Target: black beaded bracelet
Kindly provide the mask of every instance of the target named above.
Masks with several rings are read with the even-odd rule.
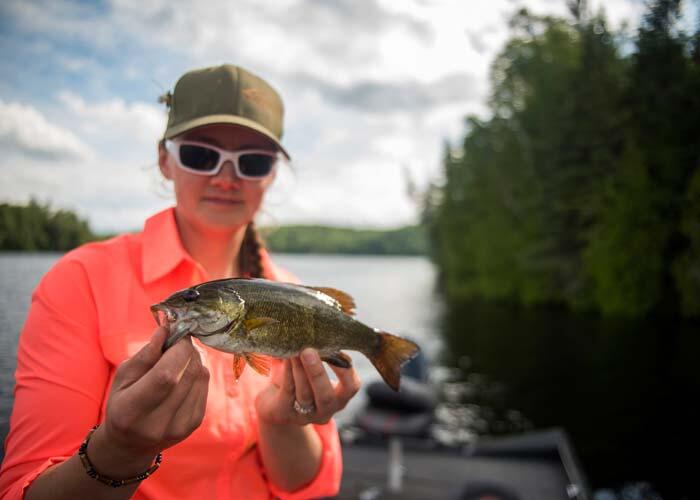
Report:
[[[162,460],[162,453],[158,453],[152,466],[145,471],[131,478],[123,479],[112,479],[98,473],[90,461],[87,455],[87,446],[92,435],[99,426],[99,424],[93,427],[88,433],[85,439],[78,450],[78,454],[87,474],[92,478],[102,483],[115,488],[142,481],[148,477],[159,468]]]

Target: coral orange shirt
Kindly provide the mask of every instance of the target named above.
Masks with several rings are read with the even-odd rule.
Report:
[[[19,341],[14,404],[0,477],[0,500],[20,499],[28,485],[45,469],[74,455],[89,429],[103,420],[106,402],[117,365],[147,343],[156,325],[148,307],[176,291],[209,279],[204,269],[187,254],[180,241],[172,207],[147,219],[143,232],[119,236],[108,241],[88,244],[66,254],[44,277],[34,292],[31,307]],[[206,347],[195,341],[210,372],[210,382],[206,412],[202,425],[185,440],[166,450],[160,470],[140,484],[133,499],[266,499],[274,497],[296,499],[335,495],[339,488],[343,461],[335,423],[314,426],[323,444],[322,460],[318,474],[308,485],[294,492],[283,491],[267,480],[257,448],[258,431],[254,400],[259,391],[270,382],[248,367],[238,381],[234,381],[232,356]],[[289,281],[291,277],[272,264],[267,253],[262,253],[263,268],[267,278]]]

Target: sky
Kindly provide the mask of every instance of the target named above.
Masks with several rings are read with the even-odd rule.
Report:
[[[156,166],[156,145],[165,127],[168,112],[157,100],[187,70],[229,62],[242,66],[268,80],[282,95],[286,110],[283,142],[293,158],[292,168],[282,172],[267,197],[259,220],[263,225],[326,224],[349,227],[388,228],[417,222],[418,206],[407,194],[407,177],[420,188],[441,176],[440,159],[444,141],[456,141],[463,134],[466,115],[488,116],[489,66],[508,38],[508,18],[522,6],[537,14],[567,15],[565,0],[216,0],[210,1],[154,0],[68,1],[2,0],[0,10],[0,202],[26,202],[32,197],[53,207],[75,210],[99,232],[138,230],[149,215],[174,203],[172,189],[161,177]],[[636,26],[645,7],[641,0],[590,0],[588,5],[596,11],[603,5],[611,26]]]

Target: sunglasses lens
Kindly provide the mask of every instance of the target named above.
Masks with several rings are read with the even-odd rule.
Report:
[[[242,176],[260,178],[265,177],[270,174],[276,163],[278,157],[270,155],[250,153],[248,154],[244,154],[239,157],[239,166]]]
[[[217,165],[219,161],[219,153],[211,149],[205,147],[193,145],[180,145],[180,161],[184,166],[194,170],[205,172],[212,171]]]

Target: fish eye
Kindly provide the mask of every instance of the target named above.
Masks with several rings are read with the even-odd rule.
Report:
[[[183,292],[182,298],[187,302],[192,302],[196,300],[197,300],[200,295],[200,294],[197,290],[193,289],[188,289]]]

